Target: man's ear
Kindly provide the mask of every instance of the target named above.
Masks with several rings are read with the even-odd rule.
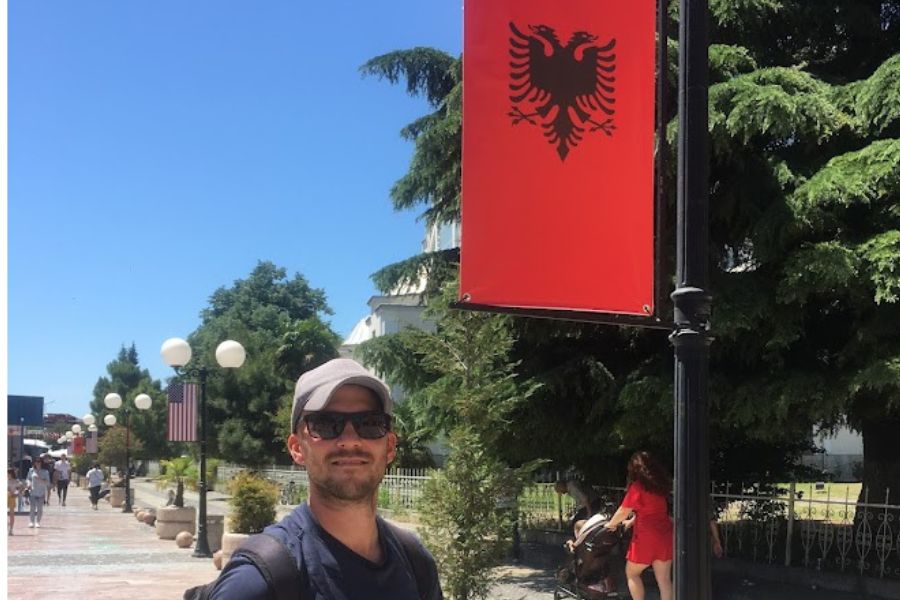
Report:
[[[292,458],[295,463],[302,466],[305,465],[305,458],[300,441],[299,435],[295,434],[291,434],[287,441],[287,447]]]
[[[392,431],[388,433],[387,440],[387,463],[390,464],[393,462],[396,457],[397,451],[396,452],[397,439],[397,435]]]

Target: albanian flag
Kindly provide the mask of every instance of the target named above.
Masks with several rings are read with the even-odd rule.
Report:
[[[551,3],[544,0],[468,0],[465,5],[464,41],[461,301],[477,305],[534,310],[563,310],[649,316],[654,310],[654,139],[656,2],[649,0],[569,0]]]

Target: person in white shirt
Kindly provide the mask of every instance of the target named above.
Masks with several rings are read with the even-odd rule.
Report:
[[[63,454],[60,461],[56,463],[54,468],[57,475],[57,490],[59,502],[62,506],[66,506],[67,490],[69,485],[71,469],[71,464],[67,461],[67,456]]]
[[[89,489],[91,497],[91,503],[94,510],[98,510],[98,506],[100,489],[104,479],[104,475],[100,467],[99,463],[94,463],[91,470],[88,471],[87,476],[89,485]]]
[[[37,461],[28,474],[26,481],[26,485],[30,495],[30,509],[29,514],[30,520],[29,527],[34,528],[40,528],[40,523],[42,518],[44,502],[51,488],[50,473],[43,467],[41,462]]]

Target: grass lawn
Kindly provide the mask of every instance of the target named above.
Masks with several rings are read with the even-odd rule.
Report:
[[[826,519],[834,524],[846,521],[852,522],[855,514],[855,504],[862,486],[860,482],[852,483],[839,483],[825,482],[822,489],[816,489],[816,484],[811,482],[796,483],[796,493],[799,498],[795,503],[795,514],[797,519]],[[779,484],[780,487],[788,488],[790,484]],[[779,497],[788,499],[788,493]],[[870,498],[870,503],[878,501]]]
[[[807,500],[811,497],[814,500],[830,500],[834,502],[841,502],[846,501],[855,503],[860,491],[862,484],[858,482],[852,483],[840,483],[824,482],[824,489],[816,489],[816,484],[812,482],[796,483],[796,493],[803,493],[802,500]],[[786,483],[781,483],[777,486],[788,489],[790,484]],[[780,497],[787,498],[789,494],[785,494]],[[878,501],[870,498],[870,502],[876,502]]]

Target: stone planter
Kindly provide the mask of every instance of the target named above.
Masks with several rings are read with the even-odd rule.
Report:
[[[221,540],[222,562],[223,567],[226,565],[234,551],[249,537],[249,534],[245,534],[228,532],[223,534]]]
[[[222,543],[224,532],[224,515],[211,515],[207,514],[207,539],[210,551],[214,553],[222,548]]]
[[[110,505],[114,508],[120,508],[124,505],[125,497],[125,488],[115,487],[111,487],[109,497]]]
[[[187,531],[192,534],[196,534],[196,507],[183,507],[167,506],[158,508],[156,512],[156,520],[155,527],[156,533],[160,539],[170,539],[174,540],[176,535],[182,531]]]

